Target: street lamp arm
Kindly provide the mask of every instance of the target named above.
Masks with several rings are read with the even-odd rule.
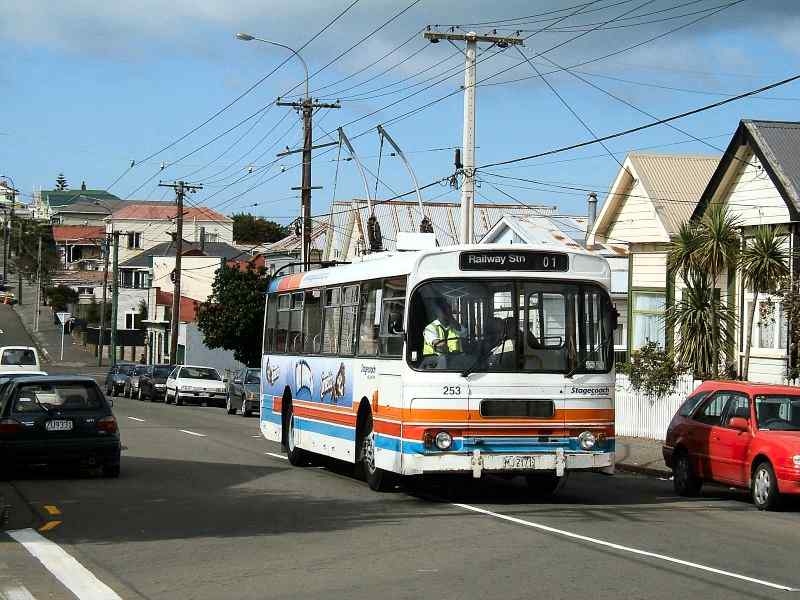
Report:
[[[240,33],[236,35],[237,39],[245,41],[249,41],[253,40],[279,47],[283,48],[291,52],[299,59],[303,66],[305,74],[305,98],[309,98],[309,73],[307,64],[300,54],[292,48],[286,45],[247,34]]]

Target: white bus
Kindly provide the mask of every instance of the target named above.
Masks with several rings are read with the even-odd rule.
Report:
[[[373,490],[385,489],[401,476],[448,473],[525,475],[534,492],[554,492],[566,473],[573,470],[614,471],[614,407],[613,334],[617,317],[609,296],[610,270],[607,261],[582,250],[556,251],[546,247],[490,245],[449,246],[412,252],[386,252],[363,257],[356,262],[272,279],[266,301],[261,385],[261,430],[266,438],[283,443],[292,465],[305,464],[316,453],[357,464]]]

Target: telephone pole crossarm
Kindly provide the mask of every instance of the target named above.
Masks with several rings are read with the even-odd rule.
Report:
[[[471,32],[464,34],[459,33],[447,32],[427,31],[423,34],[425,38],[435,43],[441,40],[482,42],[493,43],[501,47],[505,47],[513,45],[524,45],[524,39],[517,36],[482,35]]]

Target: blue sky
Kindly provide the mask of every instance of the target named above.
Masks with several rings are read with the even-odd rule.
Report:
[[[110,189],[121,197],[161,199],[167,191],[157,187],[158,180],[184,177],[207,186],[192,199],[226,213],[246,211],[288,222],[298,214],[298,202],[290,188],[300,183],[297,156],[275,161],[275,152],[301,142],[299,118],[288,109],[273,106],[177,164],[178,159],[274,101],[276,95],[298,98],[303,69],[293,59],[208,125],[147,161],[138,162],[191,130],[281,63],[288,55],[279,48],[233,38],[241,30],[298,48],[353,0],[335,2],[255,0],[141,0],[128,6],[84,0],[65,3],[0,0],[2,57],[0,61],[0,174],[10,175],[27,196],[39,187],[50,188],[61,171],[73,187],[107,188],[135,159],[138,164]],[[423,0],[311,79],[314,97],[342,100],[342,109],[319,112],[315,118],[315,139],[322,143],[343,124],[369,169],[377,172],[379,146],[375,126],[383,123],[408,154],[423,184],[452,174],[453,150],[461,143],[463,60],[458,56],[433,67],[457,51],[447,43],[432,45],[423,40],[421,30],[428,24],[502,23],[472,27],[477,31],[525,29],[527,39],[524,50],[529,57],[567,41],[543,56],[566,68],[630,46],[704,16],[700,22],[629,51],[576,68],[581,76],[660,118],[797,74],[800,4],[794,0],[744,0],[707,17],[712,10],[732,4],[734,0],[557,0],[538,1]],[[546,151],[593,138],[513,49],[500,53],[482,48],[478,67],[477,164]],[[485,172],[479,191],[489,202],[512,202],[488,181],[526,204],[558,205],[564,214],[585,212],[585,193],[497,178],[489,172],[584,188],[605,192],[620,166],[596,145]],[[800,83],[680,121],[675,125],[723,150],[741,118],[800,120]],[[411,0],[360,0],[334,25],[302,51],[313,73],[404,8]],[[563,72],[544,76],[597,135],[604,135],[652,120]],[[353,162],[336,161],[337,148],[317,152],[313,167],[314,186],[313,214],[323,213],[330,204],[336,181],[336,200],[365,195]],[[627,150],[654,147],[652,151],[711,154],[719,151],[662,126],[607,143],[620,161]],[[411,190],[411,182],[398,159],[383,155],[377,197]],[[459,193],[439,185],[424,192],[427,199],[457,199]],[[415,35],[412,40],[369,69],[338,83]],[[452,93],[450,97],[397,122],[392,118]],[[554,68],[541,56],[534,62],[544,74]],[[622,17],[572,41],[568,40],[616,17]]]

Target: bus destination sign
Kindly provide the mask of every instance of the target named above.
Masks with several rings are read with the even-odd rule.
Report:
[[[484,270],[499,271],[568,271],[569,267],[568,255],[562,253],[522,250],[518,251],[502,250],[482,250],[480,251],[465,251],[460,254],[460,270],[467,271],[480,271]]]

